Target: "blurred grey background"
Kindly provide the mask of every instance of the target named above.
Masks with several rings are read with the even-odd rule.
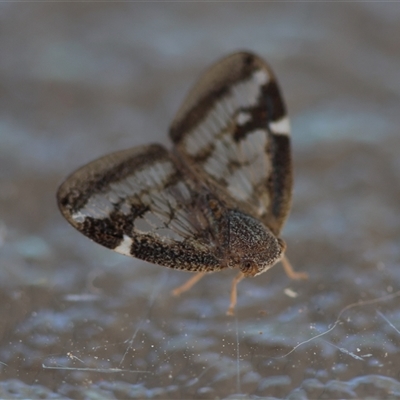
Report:
[[[0,227],[0,398],[160,398],[164,399],[213,398],[400,398],[400,254],[399,245],[400,111],[400,3],[277,3],[203,3],[102,3],[0,3]],[[291,115],[295,166],[294,208],[283,232],[292,265],[310,275],[308,282],[290,282],[280,267],[241,283],[236,317],[225,317],[232,273],[212,274],[179,299],[170,296],[170,290],[189,276],[115,254],[89,241],[66,223],[56,208],[55,189],[72,170],[108,152],[154,141],[168,144],[167,127],[189,88],[209,65],[230,52],[245,49],[255,52],[269,61],[279,79]]]

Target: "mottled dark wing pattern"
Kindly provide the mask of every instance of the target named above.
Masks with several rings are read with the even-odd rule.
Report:
[[[286,245],[279,235],[290,208],[292,185],[292,169],[290,149],[289,122],[277,82],[271,69],[262,59],[250,53],[242,52],[227,57],[209,69],[189,94],[171,125],[170,134],[174,147],[171,152],[157,144],[138,147],[114,153],[89,163],[72,174],[60,187],[57,194],[59,207],[63,215],[75,228],[94,241],[117,252],[167,267],[199,273],[183,285],[174,290],[173,294],[179,294],[189,289],[206,273],[228,268],[238,268],[240,272],[232,282],[231,299],[228,314],[232,314],[236,303],[236,286],[243,277],[256,276],[272,267],[277,262],[281,260],[287,274],[294,279],[303,279],[307,274],[294,272],[284,255]]]
[[[215,255],[217,251],[212,229],[206,213],[202,211],[203,197],[194,181],[190,179],[171,154],[162,145],[148,145],[114,153],[93,161],[75,172],[62,184],[57,193],[59,207],[63,215],[74,227],[94,241],[119,253],[136,257],[163,266],[190,271],[216,271],[221,269],[220,262]]]
[[[292,185],[292,173],[289,132],[290,128],[285,106],[281,96],[275,76],[265,61],[250,53],[243,52],[234,54],[224,59],[208,70],[189,94],[171,125],[170,134],[177,151],[218,196],[227,200],[233,199],[232,204],[261,220],[277,235],[280,231],[290,208]]]

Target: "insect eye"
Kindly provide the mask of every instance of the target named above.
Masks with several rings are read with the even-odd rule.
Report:
[[[252,266],[252,265],[251,261],[247,261],[249,260],[245,261],[243,264],[243,267],[247,270],[251,268]]]
[[[256,264],[253,261],[249,260],[243,260],[240,268],[241,272],[245,274],[247,276],[255,276],[255,275],[258,271]]]

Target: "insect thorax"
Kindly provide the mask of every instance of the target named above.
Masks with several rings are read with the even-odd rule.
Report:
[[[280,260],[283,254],[284,244],[282,240],[275,237],[268,228],[263,225],[260,221],[238,210],[228,210],[229,224],[229,258],[227,262],[228,267],[233,268],[239,267],[242,272],[248,276],[255,276],[267,270]]]

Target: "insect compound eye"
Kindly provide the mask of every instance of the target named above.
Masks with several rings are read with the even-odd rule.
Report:
[[[254,276],[258,271],[256,266],[255,263],[250,260],[244,260],[241,265],[240,269],[245,275]]]

